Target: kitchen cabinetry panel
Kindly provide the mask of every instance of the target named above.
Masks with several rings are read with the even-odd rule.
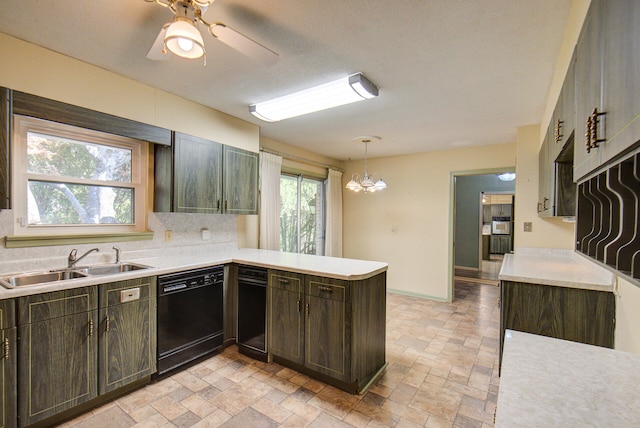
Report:
[[[307,318],[305,325],[305,336],[313,340],[306,340],[306,365],[316,371],[344,381],[348,380],[350,376],[347,356],[351,354],[350,346],[351,342],[351,330],[346,322],[350,319],[345,302],[346,283],[339,281],[316,277],[308,277],[306,282],[307,300],[305,309]]]
[[[206,213],[221,213],[222,183],[222,145],[212,141],[176,132],[174,143],[174,212]]]
[[[99,377],[99,393],[103,394],[119,388],[132,382],[149,376],[156,371],[156,277],[152,277],[100,285],[100,306],[99,365],[98,369]],[[133,293],[139,293],[139,298],[123,303],[123,297]]]
[[[258,214],[258,153],[251,152],[233,147],[224,146],[223,152],[224,160],[224,212],[230,214]]]
[[[98,316],[97,311],[97,292],[95,287],[84,287],[71,290],[47,293],[18,298],[18,330],[20,339],[18,352],[20,356],[18,398],[20,426],[27,426],[97,397],[97,377],[96,373]]]
[[[491,235],[490,242],[490,252],[493,254],[505,254],[511,252],[511,235]]]
[[[514,330],[610,348],[614,347],[615,305],[615,297],[613,293],[600,291],[507,281],[501,281],[501,351],[506,329]]]
[[[352,393],[357,393],[363,390],[385,366],[386,290],[386,271],[365,280],[347,281],[271,270],[269,279],[270,297],[270,352],[276,362],[303,372]]]
[[[13,427],[17,426],[17,403],[16,396],[17,392],[16,388],[17,378],[17,332],[15,316],[15,303],[13,299],[0,301],[0,341],[2,352],[0,356],[0,427]]]
[[[552,216],[554,211],[553,200],[553,180],[554,176],[552,168],[553,166],[553,162],[550,157],[551,143],[549,139],[550,130],[548,128],[546,136],[539,152],[539,191],[537,208],[538,216],[541,217],[547,217]]]
[[[491,204],[491,213],[492,217],[511,217],[512,215],[512,205],[510,204]]]
[[[587,120],[595,108],[602,112],[601,85],[602,74],[601,69],[602,53],[603,49],[601,33],[602,19],[602,0],[593,0],[591,4],[581,31],[576,48],[576,120],[576,136],[581,136],[575,140],[574,153],[574,182],[578,180],[593,170],[600,164],[601,146],[592,148],[588,152],[586,146]],[[597,138],[602,138],[602,128],[601,126]]]
[[[0,86],[0,209],[11,209],[11,203],[10,197],[11,193],[11,178],[10,148],[12,129],[12,115],[11,90]]]
[[[603,90],[607,140],[602,149],[602,162],[608,161],[635,143],[640,140],[640,97],[636,94],[640,94],[640,25],[640,3],[636,0],[626,0],[622,1],[607,1],[603,34],[605,47],[603,51]]]
[[[271,270],[269,274],[270,307],[269,346],[269,352],[298,364],[304,364],[304,314],[303,310],[304,300],[304,275]]]

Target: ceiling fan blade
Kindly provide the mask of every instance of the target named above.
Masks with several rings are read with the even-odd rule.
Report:
[[[242,53],[250,58],[267,66],[275,64],[278,60],[278,54],[225,25],[217,22],[209,27],[210,33],[219,40],[234,49]]]
[[[147,59],[157,61],[161,61],[169,59],[171,55],[165,48],[164,44],[164,40],[168,24],[163,26],[146,56]]]

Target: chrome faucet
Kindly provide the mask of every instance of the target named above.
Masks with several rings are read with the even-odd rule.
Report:
[[[85,257],[91,253],[95,251],[95,252],[99,252],[99,248],[94,248],[89,250],[79,257],[76,257],[77,253],[77,249],[72,249],[68,257],[68,268],[74,268],[77,262],[78,262]]]
[[[115,250],[116,255],[115,258],[115,262],[117,265],[120,261],[120,251],[121,251],[119,247],[115,246],[113,246],[112,249]]]

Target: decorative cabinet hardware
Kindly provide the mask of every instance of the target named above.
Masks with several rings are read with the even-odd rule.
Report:
[[[319,288],[320,291],[332,293],[333,291],[333,289],[331,287],[321,286]]]
[[[587,153],[590,153],[591,149],[599,147],[599,144],[605,142],[607,138],[598,138],[598,133],[600,121],[599,117],[605,115],[607,112],[599,112],[596,106],[593,110],[591,115],[587,118],[586,123],[585,141],[586,149]]]
[[[562,132],[563,132],[563,127],[564,121],[558,119],[556,122],[554,129],[554,139],[555,143],[557,143],[561,141],[564,136]]]
[[[93,319],[90,319],[89,322],[89,335],[90,337],[93,336],[93,330],[94,328],[93,323]]]
[[[537,205],[537,213],[541,213],[542,211],[542,203],[538,202]]]
[[[109,332],[110,328],[110,319],[108,315],[106,316],[105,325],[105,332]]]
[[[9,338],[5,338],[4,341],[4,359],[9,359],[10,355],[10,349]]]
[[[305,308],[305,314],[308,315],[309,315],[309,303],[306,303]]]
[[[543,199],[542,207],[542,211],[545,211],[549,209],[549,207],[547,207],[547,201],[549,201],[549,198],[545,197]]]
[[[297,302],[297,309],[299,313],[301,310],[301,302],[299,299]]]
[[[290,282],[290,280],[285,278],[278,278],[278,282],[281,284],[286,285],[284,284],[289,284]]]

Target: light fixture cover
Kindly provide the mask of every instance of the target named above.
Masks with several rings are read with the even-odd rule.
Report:
[[[167,28],[164,40],[165,46],[173,53],[181,57],[193,59],[202,57],[205,53],[204,44],[202,36],[192,21],[187,18],[177,18]]]
[[[511,181],[515,180],[516,176],[517,175],[513,172],[503,172],[505,173],[497,174],[498,178],[502,181]]]
[[[249,110],[253,115],[263,120],[272,122],[281,120],[339,106],[378,96],[378,88],[374,85],[360,72],[352,75],[327,83],[267,101],[250,105]]]

